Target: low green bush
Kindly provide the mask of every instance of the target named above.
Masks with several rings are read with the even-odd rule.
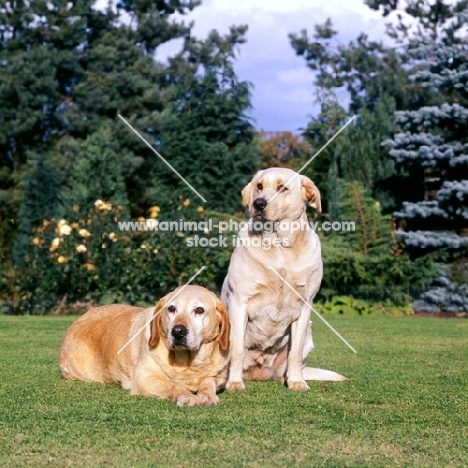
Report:
[[[372,304],[365,301],[365,300],[353,298],[352,296],[334,296],[330,301],[323,303],[319,302],[314,304],[315,309],[322,314],[359,315],[379,315],[398,316],[409,315],[413,313],[411,306],[407,304],[403,306],[395,306],[389,300],[385,303],[376,303]]]

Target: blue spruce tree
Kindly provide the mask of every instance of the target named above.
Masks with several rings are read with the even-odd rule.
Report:
[[[400,210],[393,215],[399,220],[400,230],[397,232],[414,258],[432,252],[437,261],[441,262],[440,269],[441,275],[434,280],[433,288],[422,295],[413,305],[414,310],[433,312],[440,310],[448,312],[466,312],[468,307],[468,85],[468,47],[466,42],[452,45],[434,44],[420,47],[414,51],[416,59],[421,61],[423,67],[412,79],[422,87],[430,87],[436,90],[439,97],[437,102],[414,111],[396,111],[396,122],[403,131],[383,144],[391,147],[390,154],[412,179],[414,199],[405,202]]]

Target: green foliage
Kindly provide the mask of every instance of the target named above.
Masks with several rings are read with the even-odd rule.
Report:
[[[309,38],[308,31],[304,29],[298,34],[289,34],[291,44],[297,55],[304,57],[308,67],[316,73],[315,85],[325,92],[333,92],[344,87],[349,92],[351,100],[349,112],[353,114],[358,112],[365,107],[371,111],[384,93],[394,97],[397,109],[412,107],[414,101],[419,101],[421,91],[410,87],[407,71],[404,62],[395,50],[387,47],[381,42],[371,41],[366,33],[361,33],[355,41],[351,41],[348,45],[338,45],[336,39],[337,32],[333,28],[331,20],[327,19],[324,25],[318,24],[314,26],[315,31]]]
[[[311,156],[320,151],[320,153],[305,169],[303,174],[311,178],[320,190],[322,203],[322,210],[326,213],[329,209],[328,203],[334,194],[327,183],[328,175],[333,160],[333,156],[337,145],[338,139],[333,141],[323,149],[336,132],[346,123],[346,112],[338,103],[335,94],[330,91],[326,91],[322,96],[318,96],[317,103],[320,103],[321,109],[319,115],[312,118],[303,131],[305,138],[312,148]]]
[[[410,44],[414,45],[441,42],[446,43],[456,43],[460,41],[464,33],[463,27],[464,21],[458,14],[467,8],[468,4],[467,0],[460,0],[453,2],[442,0],[433,1],[429,0],[407,0],[403,2],[399,0],[365,0],[366,5],[375,10],[380,10],[385,17],[397,9],[396,24],[387,22],[387,35],[398,43]]]
[[[338,216],[336,204],[336,195],[343,180],[350,181],[357,181],[365,190],[368,195],[378,199],[386,212],[394,208],[393,195],[398,190],[393,190],[389,194],[388,185],[388,180],[394,172],[394,161],[386,147],[381,146],[381,142],[393,136],[395,130],[394,119],[394,100],[388,96],[383,95],[372,112],[365,108],[361,111],[355,123],[348,128],[345,134],[339,137],[327,180],[328,190],[332,197],[329,209],[332,219]]]
[[[0,295],[6,298],[1,307],[17,314],[44,314],[54,310],[58,313],[96,303],[125,302],[136,304],[153,304],[168,291],[184,283],[204,265],[208,267],[197,279],[197,283],[218,291],[226,273],[231,250],[222,252],[219,248],[188,248],[187,242],[190,232],[177,231],[147,230],[126,231],[119,229],[119,221],[128,221],[122,214],[125,208],[121,205],[114,206],[110,203],[98,200],[93,208],[89,210],[86,217],[81,218],[82,212],[77,205],[67,220],[45,219],[38,228],[34,228],[30,241],[26,265],[3,283]],[[159,216],[160,210],[156,205],[150,212],[151,219]],[[199,222],[205,219],[205,213],[199,213],[198,218],[190,218]],[[218,237],[214,232],[205,232],[204,237]],[[179,215],[186,207],[181,202]]]
[[[387,302],[400,306],[406,305],[421,289],[427,283],[434,270],[431,258],[427,256],[411,262],[408,256],[400,252],[394,237],[390,216],[383,216],[378,202],[365,194],[365,188],[357,182],[349,182],[341,181],[339,185],[340,190],[337,203],[337,219],[355,222],[355,231],[336,232],[321,236],[322,242],[322,255],[325,269],[319,298],[324,297],[329,298],[335,295],[348,295],[375,303]]]
[[[51,218],[58,217],[63,211],[63,200],[61,186],[61,177],[59,172],[46,156],[38,155],[33,155],[30,162],[31,168],[28,178],[25,183],[24,194],[19,213],[20,219],[19,232],[14,245],[14,260],[17,265],[23,265],[30,249],[30,236],[31,232],[41,225],[44,218]]]
[[[381,315],[394,316],[409,315],[413,313],[411,306],[407,304],[403,306],[396,306],[389,302],[383,304],[377,303],[370,303],[360,299],[356,299],[351,296],[334,296],[329,302],[323,303],[313,303],[316,310],[323,314],[329,314],[333,315],[337,314],[344,315]]]
[[[172,88],[172,96],[162,116],[159,134],[159,150],[192,186],[196,187],[212,208],[218,211],[235,213],[241,209],[239,192],[248,183],[258,164],[257,157],[259,148],[252,126],[245,114],[250,106],[249,84],[238,80],[233,67],[236,47],[245,41],[246,27],[232,27],[228,35],[223,37],[213,30],[205,41],[199,41],[193,38],[187,40],[181,53],[172,60],[172,67],[177,70],[177,78]],[[153,166],[153,184],[146,196],[165,209],[171,209],[171,204],[179,195],[190,198],[194,194],[174,172],[159,160]]]
[[[77,205],[86,213],[96,200],[106,200],[110,202],[114,205],[119,205],[123,206],[122,215],[125,219],[129,217],[129,204],[126,192],[126,188],[117,155],[113,147],[110,135],[108,130],[100,130],[93,133],[88,137],[87,142],[86,151],[78,161],[76,165],[76,181],[72,191],[73,204]]]

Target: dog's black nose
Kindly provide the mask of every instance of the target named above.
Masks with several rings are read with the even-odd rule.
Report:
[[[173,327],[171,333],[174,338],[179,339],[183,338],[187,335],[188,331],[186,327],[183,325],[177,325]]]
[[[260,211],[261,211],[267,206],[268,202],[263,198],[258,198],[254,200],[253,203],[254,208]]]

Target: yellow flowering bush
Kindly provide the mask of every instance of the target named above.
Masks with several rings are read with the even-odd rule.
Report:
[[[31,247],[25,262],[26,266],[17,272],[15,280],[15,292],[10,304],[15,313],[43,314],[53,311],[60,305],[61,312],[79,301],[101,304],[120,302],[143,305],[154,304],[163,295],[180,284],[184,284],[203,265],[209,266],[194,282],[219,291],[232,249],[206,248],[188,248],[187,241],[188,232],[151,230],[127,231],[119,230],[119,221],[129,221],[121,219],[123,208],[98,199],[85,217],[79,207],[74,206],[66,218],[58,220],[52,219],[42,221],[42,226],[31,233]],[[178,219],[184,216],[192,221],[200,221],[209,215],[205,212],[190,206],[188,199],[181,199]],[[156,222],[161,213],[159,206],[151,206],[143,220]],[[218,233],[213,231],[212,236],[216,237]]]

